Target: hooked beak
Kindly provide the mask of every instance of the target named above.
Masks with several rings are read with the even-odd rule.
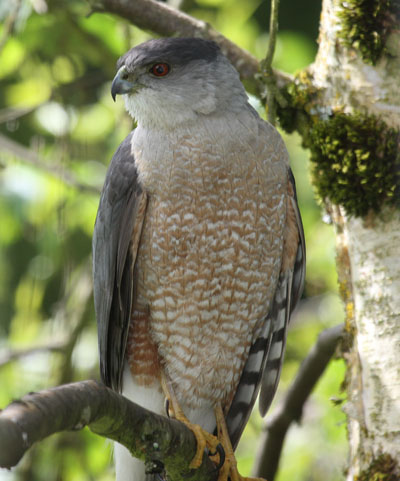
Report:
[[[118,71],[113,80],[111,88],[111,94],[114,102],[116,98],[116,95],[121,94],[125,94],[131,92],[134,87],[133,83],[127,80],[128,75],[127,74],[126,66],[122,66]]]

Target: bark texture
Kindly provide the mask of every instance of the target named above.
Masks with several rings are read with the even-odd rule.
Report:
[[[79,430],[87,426],[95,433],[123,444],[134,456],[144,460],[149,472],[163,472],[164,467],[171,481],[215,481],[218,474],[214,464],[205,455],[200,467],[194,470],[189,468],[189,463],[196,451],[196,441],[192,432],[182,423],[148,411],[101,384],[94,381],[82,381],[27,395],[20,400],[14,402],[0,412],[0,468],[10,468],[16,465],[28,449],[35,443],[54,433],[69,430]]]
[[[350,338],[349,349],[346,356],[348,364],[347,387],[348,400],[345,410],[348,417],[350,456],[348,479],[372,479],[376,475],[383,476],[375,479],[399,479],[400,441],[400,259],[400,210],[395,207],[387,207],[361,218],[348,215],[343,206],[331,206],[331,212],[338,236],[338,261],[339,279],[343,296],[346,303],[347,328]],[[324,0],[320,30],[320,48],[315,62],[310,70],[313,86],[320,90],[320,109],[333,114],[338,111],[352,116],[357,113],[378,116],[389,128],[400,129],[400,34],[395,2],[389,2],[393,8],[386,10],[383,29],[377,28],[377,35],[381,35],[382,49],[379,55],[368,55],[368,43],[349,39],[346,25],[357,7],[358,21],[362,23],[362,2],[335,0]],[[371,156],[369,162],[385,163],[385,158],[377,159]],[[400,150],[397,135],[397,153]]]

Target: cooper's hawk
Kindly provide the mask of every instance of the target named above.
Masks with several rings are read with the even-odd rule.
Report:
[[[160,414],[165,414],[165,398],[169,399],[172,414],[186,422],[197,424],[210,434],[227,426],[232,447],[236,447],[261,385],[260,410],[265,415],[275,392],[281,368],[289,317],[300,296],[304,280],[305,250],[302,226],[286,149],[278,132],[260,117],[250,105],[238,74],[214,42],[192,38],[153,39],[130,50],[118,61],[118,72],[112,84],[112,95],[124,94],[127,109],[138,125],[122,143],[112,159],[102,192],[93,239],[94,289],[99,338],[101,373],[104,382],[137,403]],[[115,450],[117,481],[140,481],[146,478],[143,463],[133,459],[124,447],[117,445]],[[221,443],[228,454],[222,477],[239,479],[228,438],[222,435]],[[202,435],[192,426],[201,444],[192,466],[198,465],[203,454]]]

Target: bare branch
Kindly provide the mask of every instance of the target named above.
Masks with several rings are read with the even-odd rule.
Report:
[[[60,166],[52,166],[47,164],[36,152],[12,140],[6,136],[0,134],[0,151],[6,151],[18,158],[56,177],[66,184],[83,192],[89,192],[98,195],[100,191],[99,188],[89,185],[80,183],[72,174]]]
[[[21,117],[26,115],[37,109],[37,105],[33,107],[31,107],[17,108],[13,107],[1,109],[0,112],[0,124],[16,120]]]
[[[0,467],[10,468],[16,465],[28,449],[35,443],[54,433],[67,430],[79,430],[87,426],[95,433],[119,442],[128,448],[133,455],[145,461],[148,468],[165,467],[170,479],[174,481],[215,481],[217,477],[214,464],[205,455],[200,469],[190,470],[188,466],[196,451],[196,443],[193,433],[182,423],[153,413],[133,403],[117,393],[94,381],[84,381],[65,385],[37,393],[26,395],[22,400],[13,402],[0,413]]]
[[[253,472],[254,476],[260,476],[272,481],[276,473],[285,437],[291,423],[300,421],[304,405],[312,390],[324,371],[334,353],[339,340],[343,333],[343,324],[327,329],[320,334],[316,343],[311,350],[302,364],[293,383],[289,389],[283,401],[268,423],[262,440],[260,446]]]
[[[175,9],[164,3],[153,0],[87,0],[93,11],[105,11],[116,14],[123,18],[128,20],[140,28],[146,30],[150,30],[162,36],[191,36],[214,40],[221,48],[223,52],[230,60],[239,72],[242,79],[255,84],[254,77],[259,68],[258,60],[248,52],[242,49],[212,28],[210,25],[203,21],[196,19],[185,13]],[[276,71],[275,75],[280,79],[280,83],[284,84],[290,80],[290,76]]]
[[[61,341],[55,341],[48,344],[41,346],[32,347],[24,349],[11,349],[3,350],[0,354],[0,368],[8,364],[13,361],[26,357],[39,353],[48,352],[61,352],[65,349],[66,343]]]

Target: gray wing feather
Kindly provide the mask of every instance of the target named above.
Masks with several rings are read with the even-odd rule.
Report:
[[[236,393],[227,415],[226,420],[232,444],[235,450],[250,414],[261,386],[261,393],[259,405],[261,414],[265,415],[273,399],[279,380],[283,359],[287,331],[290,315],[294,309],[301,295],[303,289],[305,273],[305,247],[304,234],[300,215],[297,204],[294,178],[289,168],[289,181],[293,184],[294,196],[292,203],[296,217],[299,239],[296,257],[293,268],[281,274],[275,293],[270,311],[264,322],[262,331],[251,347]]]
[[[273,304],[271,316],[273,323],[271,347],[267,354],[264,370],[261,383],[261,390],[259,402],[259,409],[262,416],[266,414],[271,404],[277,388],[282,367],[286,343],[287,331],[291,314],[295,308],[303,290],[305,277],[305,244],[304,233],[296,196],[295,181],[291,170],[289,170],[289,180],[292,184],[295,196],[291,198],[292,207],[295,213],[299,237],[299,241],[296,255],[293,267],[283,274],[278,285]]]
[[[133,299],[133,259],[130,244],[135,221],[135,207],[142,192],[131,148],[131,142],[133,131],[121,144],[111,160],[101,195],[94,231],[92,248],[93,254],[94,297],[98,331],[101,376],[104,383],[116,390],[120,390],[125,350],[128,332]]]

